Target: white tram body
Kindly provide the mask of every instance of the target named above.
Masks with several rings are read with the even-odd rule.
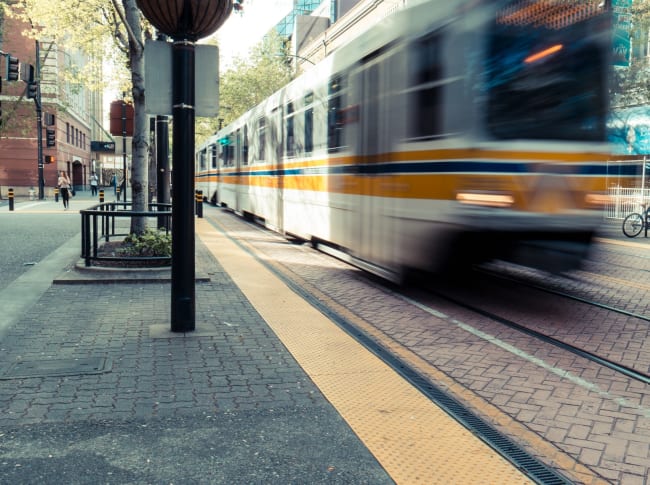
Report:
[[[198,148],[196,158],[196,185],[212,202],[257,219],[285,234],[337,248],[358,265],[397,281],[407,268],[435,271],[450,265],[498,258],[553,271],[578,267],[602,218],[608,149],[605,132],[608,107],[607,77],[611,46],[609,13],[595,2],[580,0],[451,1],[425,2],[393,14],[227,126]]]

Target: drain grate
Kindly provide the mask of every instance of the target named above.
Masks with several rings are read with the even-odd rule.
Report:
[[[0,371],[0,380],[20,379],[24,378],[47,377],[96,374],[108,372],[112,369],[112,359],[104,357],[91,357],[87,358],[55,359],[31,361],[26,360],[13,363],[5,369]]]

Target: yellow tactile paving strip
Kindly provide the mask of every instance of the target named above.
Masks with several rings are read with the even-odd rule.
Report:
[[[199,218],[196,226],[198,235],[301,366],[377,459],[397,484],[449,484],[494,483],[505,484],[533,483],[514,467],[445,413],[380,360],[296,294],[266,268],[205,221]]]

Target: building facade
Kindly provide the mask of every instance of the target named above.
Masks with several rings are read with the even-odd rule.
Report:
[[[341,46],[349,42],[372,25],[407,5],[409,0],[293,0],[293,9],[273,28],[291,44],[291,51],[297,71],[302,71],[325,57]]]
[[[38,196],[40,183],[43,189],[40,193],[46,198],[53,197],[59,171],[67,172],[77,190],[87,189],[94,166],[91,149],[91,141],[98,128],[93,127],[93,119],[102,120],[101,93],[91,93],[88,89],[65,80],[64,72],[84,63],[83,57],[77,53],[66,52],[44,39],[36,41],[22,35],[28,26],[16,19],[4,17],[0,19],[0,49],[20,61],[23,73],[18,80],[8,82],[6,70],[7,54],[1,57],[2,91],[0,95],[2,114],[0,129],[0,196],[4,197],[9,188],[13,189],[16,196]],[[39,138],[36,101],[29,98],[28,75],[30,65],[34,67],[35,79],[40,81],[41,119],[42,130]],[[42,152],[43,171],[39,171],[39,156]]]

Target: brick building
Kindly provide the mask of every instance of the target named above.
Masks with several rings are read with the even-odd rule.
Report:
[[[25,65],[40,66],[40,80],[42,115],[43,193],[45,197],[52,197],[57,178],[57,172],[63,170],[68,173],[77,190],[87,189],[91,173],[96,169],[91,150],[91,143],[94,133],[94,120],[102,120],[102,109],[101,94],[93,93],[81,86],[71,84],[59,74],[74,66],[83,65],[84,59],[76,53],[65,52],[54,44],[45,40],[35,41],[22,35],[27,26],[14,18],[0,17],[0,48],[2,52],[18,58],[24,69]],[[3,55],[1,61],[2,90],[0,96],[2,115],[0,129],[0,196],[6,197],[7,188],[13,188],[17,197],[39,193],[37,109],[34,100],[27,97],[28,85],[24,80],[8,82],[6,78],[7,56]],[[48,132],[54,135],[54,147],[48,140]],[[38,65],[36,56],[37,48],[40,53]]]

